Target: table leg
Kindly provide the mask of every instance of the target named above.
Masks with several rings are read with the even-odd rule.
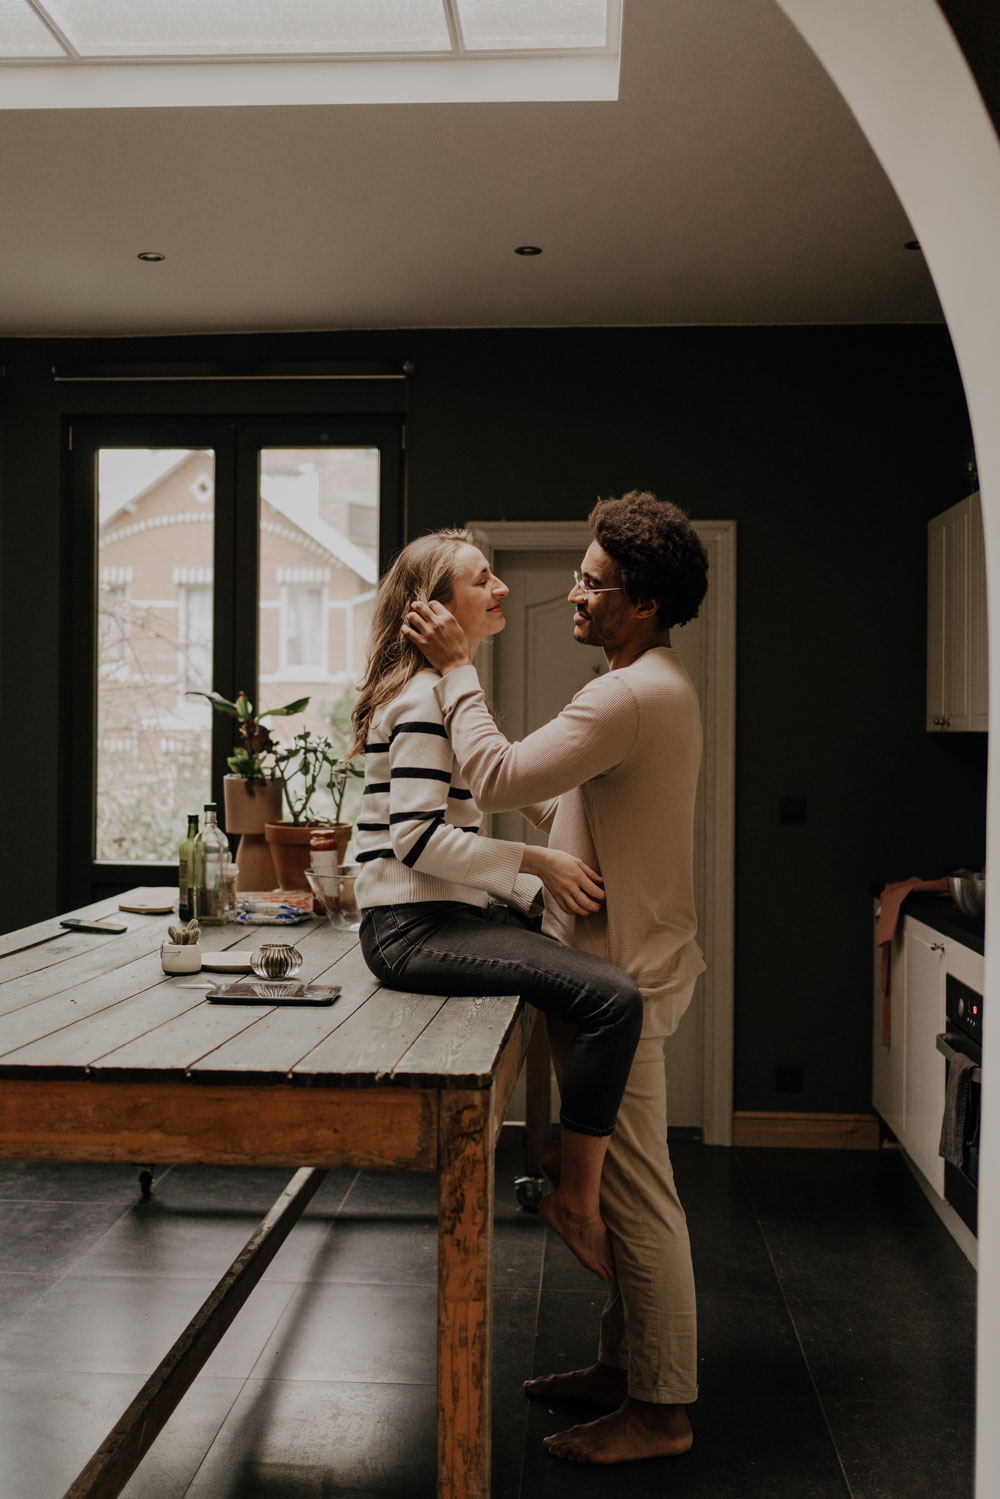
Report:
[[[489,1091],[440,1091],[439,1156],[438,1329],[438,1499],[488,1499],[490,1484],[491,1357],[494,1164],[491,1095]]]
[[[547,1029],[543,1018],[539,1016],[535,1021],[525,1061],[525,1152],[524,1169],[526,1175],[540,1175],[540,1157],[549,1143],[550,1125],[550,1090],[551,1062]]]

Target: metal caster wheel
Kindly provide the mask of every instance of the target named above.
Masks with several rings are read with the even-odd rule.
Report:
[[[140,1171],[138,1179],[143,1201],[151,1201],[152,1193],[153,1175],[151,1169],[144,1169]]]
[[[518,1204],[525,1210],[531,1212],[537,1212],[542,1198],[545,1192],[545,1179],[540,1176],[529,1176],[525,1175],[515,1179],[515,1193]]]

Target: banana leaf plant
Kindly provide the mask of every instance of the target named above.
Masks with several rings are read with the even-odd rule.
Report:
[[[234,718],[237,722],[238,744],[226,761],[232,775],[246,778],[248,791],[252,794],[254,785],[264,785],[266,781],[278,778],[281,773],[276,757],[277,747],[263,719],[286,716],[303,712],[310,702],[309,696],[280,707],[271,708],[257,714],[245,692],[241,691],[235,700],[228,700],[217,692],[188,691],[185,696],[203,696],[215,711]]]

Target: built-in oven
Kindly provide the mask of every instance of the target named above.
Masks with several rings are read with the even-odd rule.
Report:
[[[945,1158],[945,1197],[973,1234],[977,1234],[982,1047],[983,997],[951,974],[946,976],[946,1031],[937,1037],[937,1048],[945,1056],[949,1083],[958,1057],[970,1058],[973,1066],[961,1069],[965,1075],[956,1101],[954,1088],[946,1087],[946,1121],[956,1107],[958,1128],[954,1131],[955,1161]]]

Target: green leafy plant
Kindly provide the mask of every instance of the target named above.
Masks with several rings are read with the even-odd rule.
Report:
[[[263,719],[288,716],[304,711],[310,700],[308,696],[281,707],[271,708],[257,714],[245,692],[241,691],[235,700],[228,700],[217,692],[190,691],[184,695],[204,697],[216,711],[236,719],[239,742],[227,761],[231,774],[246,778],[251,795],[254,784],[262,785],[268,780],[273,780],[281,773],[277,767],[276,755],[279,749]]]
[[[363,777],[364,771],[360,759],[348,760],[329,737],[315,735],[306,728],[285,745],[273,745],[270,751],[277,771],[284,779],[285,799],[291,823],[298,826],[309,822],[336,823],[340,821],[345,792],[349,779]],[[333,817],[317,816],[313,810],[313,801],[317,794],[325,791],[330,795],[333,805]]]
[[[170,925],[168,929],[169,939],[174,944],[184,946],[198,943],[201,933],[197,919],[193,919],[183,925],[179,926]]]

